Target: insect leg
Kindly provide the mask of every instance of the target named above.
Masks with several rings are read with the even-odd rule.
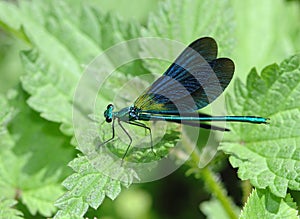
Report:
[[[124,159],[125,158],[128,151],[130,147],[132,142],[132,138],[123,126],[120,121],[119,119],[118,122],[119,125],[129,138],[130,140],[130,142],[122,158],[122,164]]]
[[[109,142],[114,139],[115,135],[115,129],[114,125],[115,119],[113,119],[112,124],[112,137],[109,139],[96,146],[96,150],[99,150],[99,148]]]
[[[126,123],[141,127],[145,128],[145,129],[149,130],[150,135],[151,147],[152,152],[155,154],[154,150],[153,149],[153,143],[152,132],[150,128],[151,127],[149,127],[142,123],[136,121],[132,122],[129,121],[127,122]]]

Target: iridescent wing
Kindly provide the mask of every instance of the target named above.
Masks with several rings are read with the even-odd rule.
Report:
[[[231,81],[234,71],[234,63],[228,58],[217,58],[217,44],[213,38],[205,37],[197,40],[190,44],[179,56],[175,61],[160,78],[157,79],[149,88],[144,91],[142,95],[138,97],[134,104],[134,106],[144,112],[159,113],[166,113],[191,112],[204,107],[216,99],[223,91]]]

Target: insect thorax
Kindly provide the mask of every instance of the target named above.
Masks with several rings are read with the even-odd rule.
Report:
[[[129,121],[138,120],[139,116],[138,118],[138,113],[139,113],[137,109],[138,108],[136,108],[133,106],[132,105],[129,109],[128,116],[129,114]]]

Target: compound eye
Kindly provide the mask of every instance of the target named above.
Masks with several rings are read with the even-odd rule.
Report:
[[[106,122],[108,123],[112,122],[112,118],[106,117]]]
[[[114,105],[111,104],[110,103],[107,107],[108,110],[110,108]]]

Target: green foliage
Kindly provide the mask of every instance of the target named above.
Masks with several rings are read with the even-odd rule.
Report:
[[[117,166],[101,151],[93,157],[87,157],[84,150],[78,146],[74,134],[72,110],[78,111],[83,115],[88,111],[85,103],[73,106],[73,98],[76,87],[86,67],[93,58],[117,43],[140,37],[160,37],[178,41],[187,44],[199,37],[207,35],[214,37],[218,43],[220,56],[229,57],[233,54],[237,68],[236,74],[242,77],[247,73],[250,66],[262,67],[271,62],[281,60],[298,49],[300,32],[295,21],[299,18],[297,8],[280,1],[265,0],[267,1],[203,0],[163,1],[158,4],[156,10],[149,15],[146,27],[133,20],[125,21],[113,14],[100,12],[96,7],[101,8],[100,3],[92,1],[93,7],[80,1],[45,0],[45,1],[19,1],[15,4],[0,0],[0,29],[24,43],[29,50],[22,51],[20,57],[23,68],[18,74],[15,84],[21,84],[0,97],[0,218],[45,217],[66,218],[83,218],[91,208],[97,210],[105,201],[105,196],[114,201],[121,193],[123,187],[127,188],[140,176],[131,169]],[[239,79],[235,79],[233,90],[228,93],[226,102],[229,115],[256,115],[270,118],[269,125],[230,124],[231,133],[226,134],[219,149],[229,155],[231,166],[238,168],[238,175],[243,180],[249,179],[252,185],[256,188],[249,197],[240,217],[249,218],[259,217],[264,218],[297,218],[296,206],[287,190],[299,191],[300,120],[300,55],[294,55],[284,61],[280,65],[274,64],[266,67],[259,76],[254,68],[248,76],[247,83],[243,84]],[[123,96],[117,97],[118,108],[132,103],[133,96],[138,94],[135,88],[141,85],[134,78],[149,72],[153,75],[146,79],[141,87],[147,86],[153,79],[155,74],[161,74],[169,63],[153,60],[137,60],[120,67],[114,57],[107,57],[107,64],[118,70],[108,79],[101,95],[101,99],[96,108],[102,111],[106,104],[111,101],[114,93],[118,92]],[[222,166],[216,159],[203,169],[199,169],[200,154],[195,150],[187,164],[190,168],[189,172],[194,174],[206,184],[207,189],[214,198],[201,204],[201,210],[210,218],[228,217],[237,218],[239,209],[233,202],[221,181],[211,169]],[[169,126],[164,137],[155,149],[157,156],[165,156],[178,141],[179,130]],[[155,157],[148,148],[133,148],[125,159],[139,163],[152,161]],[[127,51],[135,57],[149,52],[155,57],[160,52],[150,45],[142,43]],[[127,144],[119,141],[106,147],[121,158]],[[138,201],[130,200],[132,196],[128,195],[115,202],[124,212],[129,204],[138,205]],[[17,71],[8,65],[4,67],[6,54],[2,50],[4,44],[0,43],[0,70],[11,72]],[[106,137],[110,127],[99,126],[98,121],[92,127],[102,141]],[[149,211],[151,200],[148,200],[140,212],[135,212],[132,217],[147,217],[143,212]],[[118,169],[119,178],[110,178],[103,170]],[[90,143],[87,135],[85,149],[94,149],[94,142]],[[152,129],[155,137],[162,129],[154,125]],[[144,130],[132,128],[131,132],[143,135]],[[169,48],[163,48],[169,55],[175,53]],[[134,81],[132,85],[123,87],[128,81]],[[182,151],[178,151],[178,157],[186,155]],[[99,212],[95,212],[95,217],[102,216]],[[15,56],[11,63],[15,64],[17,59]],[[224,159],[223,155],[217,159]],[[103,71],[110,70],[104,67]],[[78,148],[73,147],[70,142]]]
[[[239,167],[238,173],[240,178],[244,180],[249,179],[254,186],[258,188],[265,188],[269,187],[271,192],[280,197],[286,197],[287,188],[297,191],[300,187],[299,179],[300,175],[299,169],[300,165],[299,157],[300,151],[300,125],[298,121],[300,113],[300,55],[295,55],[283,61],[280,65],[274,64],[265,68],[259,76],[254,68],[249,74],[246,86],[244,86],[238,79],[235,83],[235,92],[227,98],[228,113],[238,115],[259,115],[270,119],[270,125],[254,126],[256,127],[243,124],[237,124],[231,125],[232,132],[227,135],[222,147],[220,149],[227,153],[231,154],[230,159],[231,164],[235,167]]]
[[[228,0],[205,0],[199,1],[195,0],[173,1],[169,0],[160,3],[159,9],[151,14],[149,16],[147,28],[143,29],[142,34],[146,37],[160,37],[181,42],[187,44],[202,36],[211,36],[215,38],[218,43],[220,56],[226,55],[227,56],[231,53],[233,46],[232,38],[234,25],[233,14],[232,8]],[[165,70],[168,67],[169,63],[150,59],[144,61],[145,65],[152,73],[159,74]],[[159,57],[157,53],[162,53],[157,48],[150,45],[142,45],[143,52],[147,51],[155,57]],[[172,57],[174,52],[171,48],[164,48],[164,52],[168,53],[167,57]]]
[[[23,1],[17,6],[0,1],[1,18],[10,29],[14,29],[14,33],[18,31],[18,26],[22,25],[28,34],[28,38],[30,43],[35,46],[33,50],[22,52],[21,57],[25,72],[21,79],[23,89],[28,92],[30,96],[27,102],[31,108],[40,113],[40,116],[49,121],[61,123],[60,129],[65,135],[73,135],[72,118],[72,100],[74,91],[81,74],[85,66],[91,59],[102,51],[118,42],[133,38],[138,36],[138,27],[133,23],[129,24],[125,24],[115,17],[109,14],[104,16],[99,12],[94,9],[87,6],[79,8],[74,5],[59,1],[54,2],[52,1],[38,2],[32,7],[31,2]],[[120,182],[115,181],[110,179],[99,172],[95,172],[95,183],[92,191],[86,187],[82,187],[84,194],[93,194],[96,190],[100,191],[98,197],[95,201],[92,196],[86,198],[72,198],[73,194],[77,197],[78,193],[71,191],[57,201],[57,206],[62,209],[58,215],[83,215],[89,206],[96,208],[101,204],[105,195],[113,199],[120,191]],[[35,214],[38,208],[41,214],[50,216],[49,212],[54,211],[53,202],[52,207],[48,206],[48,212],[41,210],[44,206],[41,199],[40,205],[37,205],[36,201],[39,197],[39,191],[46,196],[50,194],[42,190],[34,192],[37,197],[32,196],[32,190],[23,201],[28,207],[31,213]],[[123,71],[128,72],[145,72],[140,60],[127,66]],[[79,179],[88,185],[91,165],[85,171],[79,173],[83,176]],[[47,187],[52,196],[58,197],[57,192],[51,191],[51,187]],[[68,190],[77,189],[67,183],[64,184]],[[50,156],[51,152],[48,157],[55,163],[51,168],[56,169],[54,156]],[[79,168],[84,168],[79,165],[85,165],[76,158],[73,162],[78,162]],[[13,126],[13,131],[17,133],[22,132],[17,127]],[[103,182],[102,190],[99,186],[99,180]],[[23,132],[25,136],[30,137],[32,135]],[[73,16],[74,10],[79,16]],[[44,136],[43,141],[50,142]],[[22,117],[20,124],[25,124]],[[73,179],[75,175],[71,175],[69,179]],[[81,207],[81,211],[77,209],[79,204]],[[47,153],[44,147],[42,153]],[[65,156],[61,152],[60,156]],[[47,163],[47,158],[43,160]],[[48,200],[53,200],[50,196]],[[29,149],[25,147],[23,150]],[[132,50],[132,53],[137,52]]]
[[[149,15],[147,28],[143,30],[143,35],[152,37],[154,36],[177,40],[186,44],[202,36],[208,35],[214,37],[221,47],[221,55],[228,54],[233,46],[229,39],[232,34],[233,28],[233,11],[231,5],[228,0],[215,0],[211,1],[207,0],[199,1],[194,0],[174,1],[169,0],[161,3],[159,9],[155,12]]]
[[[236,40],[236,46],[233,52],[232,57],[236,64],[236,72],[243,81],[245,80],[250,69],[254,66],[260,70],[265,67],[268,63],[280,62],[285,57],[287,57],[300,51],[300,24],[298,21],[300,20],[299,5],[293,4],[288,4],[284,1],[280,0],[266,0],[262,1],[256,0],[246,0],[242,1],[238,0],[232,0],[232,4],[236,19],[236,26],[237,26],[235,34]]]
[[[255,189],[251,194],[248,199],[246,204],[244,207],[240,216],[241,219],[254,218],[263,218],[268,219],[275,218],[279,218],[298,219],[298,213],[296,209],[297,208],[296,203],[294,203],[292,198],[288,195],[284,198],[277,197],[271,193],[267,190]]]
[[[18,210],[13,208],[13,206],[18,202],[12,199],[2,199],[0,202],[0,213],[2,218],[17,219],[21,219],[23,215],[21,211]]]
[[[202,212],[206,215],[208,219],[212,219],[219,218],[228,219],[230,218],[227,214],[220,202],[216,199],[212,199],[212,200],[205,202],[201,203],[200,208]],[[235,210],[237,214],[241,210],[237,208]]]
[[[73,149],[65,147],[69,145],[64,136],[58,130],[58,125],[46,121],[40,118],[25,102],[26,95],[20,90],[10,92],[9,99],[2,98],[7,105],[0,109],[11,113],[15,111],[14,115],[7,124],[7,133],[10,137],[12,150],[8,147],[0,152],[0,185],[1,183],[0,194],[5,198],[18,198],[28,209],[33,216],[38,212],[42,215],[50,217],[56,209],[53,204],[56,199],[63,193],[63,188],[60,184],[61,180],[71,172],[66,169],[66,165],[73,156]],[[31,127],[24,131],[24,126]],[[13,136],[9,133],[18,133]],[[39,138],[40,134],[44,138]]]
[[[1,108],[0,115],[0,140],[1,138],[0,145],[0,151],[11,148],[12,147],[14,143],[12,138],[7,129],[7,125],[10,121],[12,118],[14,114],[14,110],[9,104],[5,96],[1,95],[0,96],[0,110]]]
[[[21,81],[24,89],[31,95],[28,102],[31,107],[40,113],[43,118],[52,121],[62,123],[61,129],[66,135],[72,135],[72,100],[74,92],[82,72],[87,64],[102,51],[118,42],[133,38],[138,36],[138,27],[134,24],[124,24],[118,19],[108,14],[104,16],[99,12],[85,5],[77,11],[76,3],[75,5],[60,1],[49,1],[37,2],[33,5],[27,1],[21,1],[18,7],[4,2],[0,2],[0,17],[7,26],[16,29],[21,25],[24,27],[32,45],[34,45],[35,50],[23,52],[21,57],[26,74],[22,76]],[[135,63],[135,69],[137,73],[143,70],[140,63]],[[78,16],[73,16],[75,11]]]
[[[118,196],[121,191],[121,183],[119,180],[115,180],[104,174],[100,172],[94,167],[86,157],[78,157],[72,161],[69,165],[76,173],[68,177],[63,183],[64,187],[69,190],[65,195],[58,199],[55,205],[60,208],[56,216],[59,218],[63,216],[73,215],[82,216],[85,214],[89,206],[96,209],[101,205],[105,197],[106,196],[113,200]],[[129,184],[122,184],[128,188]]]

